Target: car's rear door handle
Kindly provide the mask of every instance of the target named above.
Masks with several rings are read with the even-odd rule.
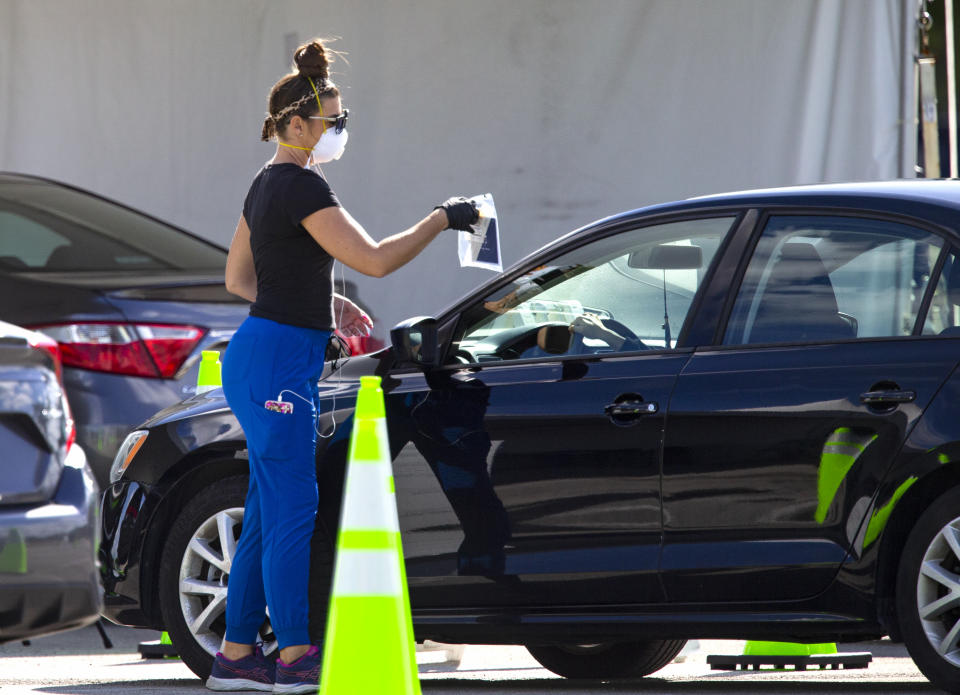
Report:
[[[915,401],[917,395],[915,391],[909,390],[877,390],[863,393],[860,396],[860,401],[867,405],[878,405],[898,403],[907,403]]]

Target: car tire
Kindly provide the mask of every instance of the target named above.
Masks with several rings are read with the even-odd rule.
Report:
[[[199,491],[181,510],[170,530],[162,553],[159,575],[160,587],[159,596],[162,617],[173,646],[185,664],[202,679],[208,677],[225,630],[226,587],[233,553],[240,535],[248,477],[240,475],[213,482]],[[195,583],[198,593],[183,592],[182,579]],[[263,629],[260,637],[271,637]]]
[[[898,569],[895,603],[902,638],[916,665],[935,686],[951,693],[960,693],[960,488],[954,488],[940,497],[921,515],[908,536]]]
[[[603,680],[637,678],[656,672],[671,662],[685,646],[687,640],[646,640],[639,641],[585,645],[555,646],[527,645],[527,650],[542,666],[556,674],[570,679],[598,679]]]

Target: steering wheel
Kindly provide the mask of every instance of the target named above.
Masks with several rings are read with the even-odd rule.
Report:
[[[501,359],[508,360],[519,359],[529,350],[537,347],[538,332],[548,325],[552,325],[558,328],[562,327],[565,332],[569,329],[566,325],[560,322],[553,322],[549,324],[542,324],[515,329],[502,344],[497,347],[495,354]]]
[[[637,347],[633,349],[652,349],[651,347],[643,343],[631,329],[616,319],[610,318],[606,318],[598,316],[598,318],[605,327],[615,332],[626,339],[634,341]],[[569,354],[591,354],[597,352],[585,344],[583,335],[577,332],[573,332],[571,346]]]
[[[602,318],[600,319],[604,326],[616,332],[625,338],[635,340],[645,348],[643,349],[650,349],[649,347],[642,343],[638,337],[629,327],[617,320],[612,318]]]
[[[584,336],[580,333],[572,331],[571,345],[569,350],[569,354],[579,355],[587,353],[588,349],[584,341]]]

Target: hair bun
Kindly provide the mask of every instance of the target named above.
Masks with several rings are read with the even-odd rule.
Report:
[[[300,76],[316,79],[329,79],[329,60],[326,49],[320,40],[316,39],[299,47],[294,54],[294,64]]]

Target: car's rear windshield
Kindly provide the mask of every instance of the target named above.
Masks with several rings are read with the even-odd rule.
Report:
[[[45,182],[8,181],[0,182],[0,271],[57,272],[88,271],[223,271],[226,255],[222,249],[142,214],[84,192]]]

